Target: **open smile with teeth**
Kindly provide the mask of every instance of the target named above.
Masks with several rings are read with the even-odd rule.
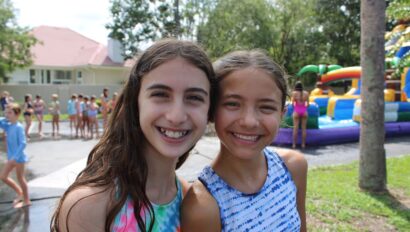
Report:
[[[169,130],[162,128],[159,127],[159,132],[160,130],[161,134],[165,135],[167,137],[175,139],[178,139],[185,136],[189,133],[189,130],[183,130],[179,131]]]
[[[260,136],[254,135],[245,135],[236,133],[232,133],[235,137],[240,139],[243,140],[255,142],[259,137]]]

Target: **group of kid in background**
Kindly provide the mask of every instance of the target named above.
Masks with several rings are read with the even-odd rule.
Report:
[[[97,98],[95,95],[87,96],[80,94],[73,94],[67,103],[67,113],[69,117],[70,129],[70,133],[71,137],[89,139],[94,138],[94,133],[96,134],[95,138],[99,138],[98,122],[97,115],[101,113],[103,122],[103,128],[105,128],[107,123],[108,114],[112,111],[115,106],[118,93],[115,92],[110,100],[108,96],[108,89],[104,88],[100,98],[99,104],[97,104]],[[36,95],[34,101],[31,94],[26,94],[22,106],[22,112],[25,123],[25,135],[28,140],[31,138],[30,133],[30,129],[32,125],[33,116],[38,120],[38,134],[40,138],[44,138],[43,129],[44,116],[47,111],[51,116],[52,129],[51,136],[54,138],[58,138],[60,134],[60,119],[61,111],[59,97],[57,94],[51,94],[51,102],[47,105],[40,95]],[[7,91],[3,91],[1,99],[1,105],[3,114],[4,114],[6,105],[9,103],[14,102],[14,100]]]
[[[103,129],[105,129],[107,124],[108,115],[114,108],[116,104],[117,100],[117,93],[115,92],[112,97],[112,99],[108,99],[108,89],[104,88],[102,95],[101,93],[100,101],[101,107],[97,104],[95,95],[90,96],[84,96],[81,94],[73,94],[67,104],[67,112],[69,116],[70,126],[70,133],[72,137],[75,130],[75,138],[81,138],[92,139],[94,136],[94,131],[96,135],[96,139],[100,137],[99,130],[97,115],[101,112],[102,117],[103,121]]]

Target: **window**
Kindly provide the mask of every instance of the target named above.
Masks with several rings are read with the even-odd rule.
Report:
[[[72,78],[71,77],[71,71],[60,70],[56,70],[55,73],[53,81],[53,84],[68,84],[70,83]]]
[[[50,84],[51,82],[51,71],[49,70],[47,70],[47,76],[46,74],[47,82],[45,83]]]
[[[77,71],[77,84],[82,84],[83,82],[82,76],[82,72],[81,71]]]
[[[30,84],[32,84],[36,83],[35,77],[36,73],[34,69],[30,69],[29,72],[30,80]]]

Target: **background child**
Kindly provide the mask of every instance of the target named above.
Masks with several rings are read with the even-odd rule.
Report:
[[[305,149],[306,143],[306,133],[308,114],[307,110],[309,106],[309,93],[303,89],[303,85],[300,81],[296,82],[296,83],[293,91],[291,97],[293,108],[293,127],[294,125],[293,132],[293,141],[292,148],[296,148],[297,141],[298,135],[299,123],[301,124],[302,134],[302,140],[301,147]]]
[[[199,177],[199,181],[194,184],[184,200],[182,208],[182,231],[302,231],[306,231],[305,214],[305,202],[307,163],[303,155],[291,150],[275,152],[267,148],[276,137],[285,108],[286,90],[285,74],[283,70],[266,55],[261,50],[233,52],[216,61],[214,66],[219,85],[218,98],[215,111],[215,128],[220,141],[220,151],[211,166],[205,167]]]
[[[44,112],[45,108],[45,104],[40,95],[36,95],[36,98],[33,103],[34,107],[34,113],[38,121],[38,134],[40,137],[41,138],[43,137],[42,128]]]
[[[206,128],[213,93],[211,89],[215,80],[212,66],[204,51],[191,42],[172,40],[164,40],[155,43],[139,57],[109,119],[108,126],[99,142],[89,155],[86,168],[80,173],[74,184],[67,189],[52,219],[51,231],[180,231],[180,206],[183,194],[187,188],[187,183],[176,176],[175,169],[180,167],[187,157],[188,153],[203,134]]]
[[[52,101],[49,108],[49,112],[52,116],[52,136],[56,138],[60,137],[59,136],[59,123],[60,109],[60,105],[58,99],[58,95],[56,94],[52,94]]]
[[[77,110],[76,106],[77,102],[77,95],[75,94],[73,94],[67,103],[67,112],[69,117],[70,135],[72,137],[73,137],[73,133],[77,126],[76,124],[77,122]]]
[[[99,138],[99,132],[97,114],[98,116],[98,108],[99,108],[96,102],[96,96],[94,95],[92,95],[90,99],[90,102],[88,106],[88,113],[89,131],[89,139],[93,139],[94,133],[94,128],[96,133],[96,138]]]
[[[32,116],[34,112],[34,106],[33,108],[32,98],[31,94],[26,94],[24,99],[23,112],[24,117],[26,126],[25,127],[25,134],[27,138],[30,138],[29,132],[32,122]]]
[[[25,164],[28,160],[27,156],[24,151],[26,146],[26,142],[25,133],[22,125],[18,122],[18,118],[21,113],[21,109],[19,105],[14,103],[10,103],[6,108],[5,113],[6,118],[0,118],[0,127],[6,131],[7,135],[7,161],[0,174],[0,178],[3,182],[9,186],[15,191],[17,196],[13,203],[14,208],[19,208],[31,205],[31,202],[29,198],[27,183],[25,177]],[[19,185],[11,178],[9,176],[10,172],[15,168],[16,172],[16,175]]]
[[[84,138],[87,139],[89,135],[88,133],[89,129],[89,120],[88,116],[89,104],[89,96],[84,96],[84,101],[82,110],[82,121],[81,126],[82,124],[82,130],[84,133]]]
[[[81,94],[78,95],[78,99],[76,102],[76,106],[75,104],[76,110],[76,134],[75,138],[78,138],[78,133],[80,130],[80,137],[83,138],[84,138],[84,132],[82,124],[82,120],[84,108],[85,106],[84,107],[83,95]]]

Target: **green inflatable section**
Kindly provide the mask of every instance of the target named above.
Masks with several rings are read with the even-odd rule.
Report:
[[[410,121],[410,112],[398,112],[398,117],[397,121],[399,122]]]
[[[318,123],[318,118],[316,117],[308,117],[307,124],[307,128],[310,129],[317,129],[319,128]],[[285,128],[293,128],[293,118],[291,117],[286,117],[281,123],[280,127]]]
[[[299,76],[307,72],[311,72],[316,73],[322,75],[330,71],[336,70],[342,68],[342,66],[334,64],[332,65],[327,65],[322,64],[318,65],[307,65],[302,68],[296,75]]]
[[[319,110],[320,116],[325,115],[326,115],[327,111],[327,106],[325,107],[319,107]]]

